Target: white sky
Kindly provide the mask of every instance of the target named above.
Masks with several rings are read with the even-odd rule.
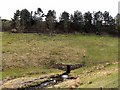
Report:
[[[118,8],[118,13],[120,13],[120,0],[118,6],[119,10]]]
[[[53,9],[55,10],[57,14],[57,19],[63,11],[66,11],[70,13],[70,14],[74,12],[76,10],[78,10],[82,12],[83,13],[89,11],[93,12],[94,11],[99,11],[99,10],[103,12],[105,11],[109,11],[110,15],[112,15],[114,17],[117,15],[118,11],[118,1],[120,1],[120,0],[1,0],[0,3],[1,3],[0,6],[0,15],[2,18],[11,19],[13,16],[15,11],[18,9],[20,10],[25,8],[29,10],[29,11],[33,11],[37,10],[38,7],[40,7],[44,12],[46,14],[48,10],[53,10]]]

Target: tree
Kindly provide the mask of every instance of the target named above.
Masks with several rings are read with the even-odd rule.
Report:
[[[37,32],[43,31],[42,30],[43,25],[42,24],[44,23],[42,23],[44,15],[44,14],[41,8],[38,8],[37,11],[34,12],[33,21],[34,19],[36,26],[35,24],[36,28]]]
[[[96,30],[96,34],[101,34],[102,26],[103,19],[103,15],[102,12],[99,11],[94,14],[95,24]]]
[[[120,26],[120,14],[117,14],[116,18],[116,22],[117,26]]]
[[[20,26],[20,11],[18,10],[17,9],[15,14],[14,12],[14,16],[12,20],[12,25],[11,23],[12,28],[16,28],[14,29],[19,30]]]
[[[0,30],[1,32],[2,30],[5,31],[10,31],[12,29],[11,26],[11,21],[6,19],[2,19],[1,21],[0,19],[0,24],[2,24],[0,27],[1,30]]]
[[[69,20],[69,13],[65,11],[61,14],[60,19],[60,21],[63,26],[64,32],[68,32],[69,22],[70,18]]]
[[[116,29],[119,33],[120,31],[120,14],[117,14],[115,21],[116,23]]]
[[[105,11],[103,14],[104,21],[105,23],[103,24],[108,25],[109,19],[109,12]]]
[[[42,17],[44,16],[43,12],[41,8],[38,8],[37,11],[34,12],[34,17],[33,15],[34,20],[38,21],[42,21],[43,20]]]
[[[55,27],[56,18],[56,14],[55,10],[49,10],[46,16],[45,21],[46,19],[47,29],[48,29],[50,34],[52,34]]]
[[[117,34],[118,33],[115,29],[115,20],[110,14],[108,22],[108,33],[111,34]]]
[[[95,21],[95,25],[99,24],[102,25],[103,20],[103,16],[102,12],[99,11],[95,13],[94,16]]]
[[[77,11],[74,12],[74,15],[71,15],[71,20],[73,28],[74,29],[78,31],[81,29],[82,29],[83,21],[83,17],[81,12],[77,10]]]
[[[84,18],[85,28],[84,27],[85,31],[86,32],[88,32],[86,33],[90,32],[90,31],[92,24],[92,15],[89,11],[84,14]]]
[[[112,26],[115,25],[115,20],[111,15],[109,16],[108,25]]]
[[[20,13],[20,22],[21,28],[21,32],[28,32],[28,27],[29,29],[31,19],[31,15],[29,11],[27,9],[23,9]]]
[[[92,13],[88,11],[83,14],[79,11],[78,10],[74,11],[74,14],[69,15],[69,13],[65,11],[60,15],[59,21],[56,20],[56,14],[55,10],[49,10],[46,15],[43,12],[41,8],[37,8],[37,10],[36,11],[32,11],[30,12],[26,9],[20,10],[22,11],[16,10],[15,14],[14,12],[14,17],[12,19],[12,25],[11,22],[5,22],[3,24],[6,31],[9,26],[9,23],[10,23],[13,30],[19,32],[33,32],[44,33],[48,32],[50,35],[54,32],[61,33],[72,33],[77,32],[94,33],[99,34],[103,33],[107,33],[111,34],[115,33],[116,35],[120,29],[120,14],[117,15],[115,19],[106,11],[103,14],[101,11],[95,12]],[[45,17],[45,21],[44,19]]]

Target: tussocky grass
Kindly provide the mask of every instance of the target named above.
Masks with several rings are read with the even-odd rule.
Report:
[[[68,63],[72,64],[85,62],[85,64],[87,67],[91,67],[91,66],[108,62],[116,62],[118,59],[118,38],[109,36],[86,35],[78,34],[58,34],[54,36],[42,35],[41,33],[41,35],[34,33],[11,33],[3,32],[2,35],[2,56],[3,78],[10,77],[16,77],[25,75],[29,75],[29,73],[34,72],[38,72],[38,74],[45,74],[41,72],[49,73],[54,72],[58,73],[56,72],[59,70],[52,69],[51,66],[54,62],[57,63],[64,63],[68,64]]]

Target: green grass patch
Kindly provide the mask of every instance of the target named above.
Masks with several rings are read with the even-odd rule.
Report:
[[[38,75],[36,76],[42,75],[49,74],[53,73],[56,74],[61,72],[62,74],[62,71],[54,69],[50,68],[52,69],[44,68],[45,67],[41,68],[36,67],[38,68],[34,67],[30,67],[28,68],[17,68],[11,69],[7,69],[4,71],[3,71],[2,75],[4,76],[1,78],[5,79],[6,77],[11,79],[14,78],[22,77],[29,76],[35,76]]]
[[[87,76],[84,80],[81,78],[82,81],[85,82],[84,84],[79,86],[79,88],[101,88],[99,87],[106,88],[118,88],[118,71],[115,71],[116,68],[117,70],[117,65],[109,65],[111,66],[104,69],[106,70],[95,71],[95,75],[92,74]],[[90,84],[88,84],[89,81],[93,82]]]

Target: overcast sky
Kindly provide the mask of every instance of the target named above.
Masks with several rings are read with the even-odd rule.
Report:
[[[15,11],[18,9],[20,10],[25,8],[29,10],[30,11],[34,11],[39,7],[43,10],[45,14],[46,14],[48,10],[52,10],[54,9],[56,11],[57,15],[57,17],[61,15],[59,14],[62,13],[64,11],[66,11],[70,13],[70,14],[74,12],[76,10],[78,10],[82,12],[83,13],[89,11],[93,12],[94,11],[99,11],[99,10],[103,12],[105,11],[109,11],[110,15],[111,14],[114,18],[118,12],[118,3],[120,0],[1,0],[0,3],[1,3],[0,6],[0,15],[2,18],[11,19],[13,16]]]
[[[118,13],[120,13],[120,0],[118,6],[119,10],[118,8]]]

